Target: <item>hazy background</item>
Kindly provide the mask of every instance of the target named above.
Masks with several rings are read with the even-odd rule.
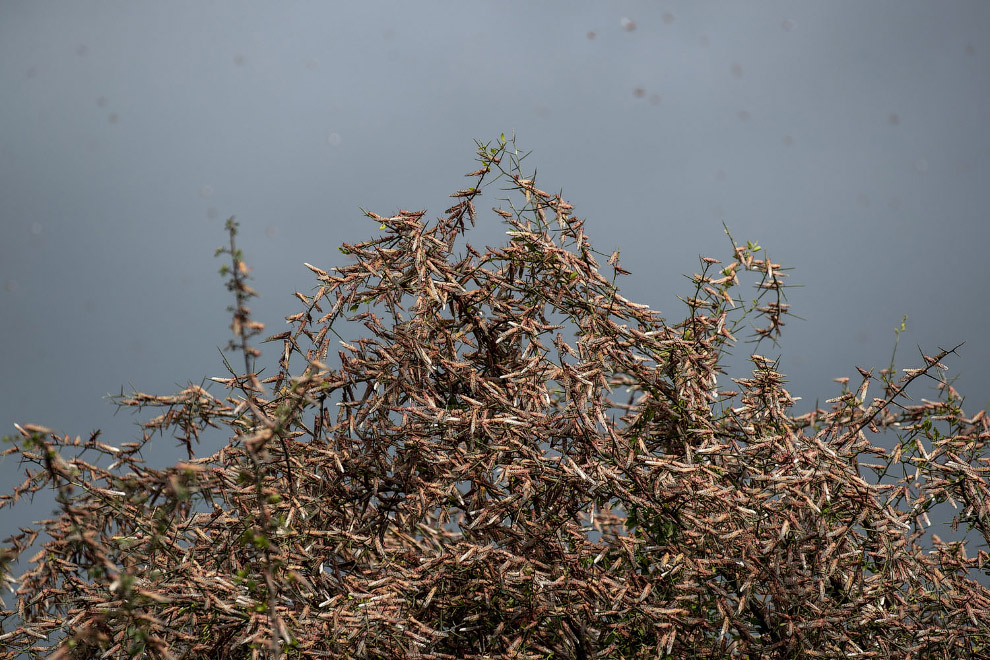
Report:
[[[309,292],[315,281],[303,262],[327,268],[343,263],[336,246],[368,238],[376,229],[357,207],[389,215],[401,207],[441,214],[474,165],[475,142],[515,132],[542,189],[563,192],[600,250],[622,249],[626,296],[679,319],[698,255],[729,257],[723,219],[739,241],[756,240],[791,271],[793,312],[780,347],[760,351],[780,358],[801,412],[838,391],[831,379],[888,364],[896,325],[908,314],[898,366],[917,366],[917,344],[930,353],[966,340],[959,357],[948,361],[971,412],[987,405],[990,391],[987,309],[990,164],[990,2],[957,2],[414,2],[369,3],[51,2],[4,0],[0,13],[0,428],[12,435],[14,422],[37,422],[76,436],[102,427],[109,443],[133,440],[139,418],[115,411],[103,397],[124,387],[165,394],[224,372],[216,347],[228,342],[228,297],[212,253],[226,240],[222,222],[232,214],[241,222],[240,242],[262,297],[252,307],[272,335],[297,308],[292,291]],[[479,246],[506,238],[492,213],[469,240]],[[9,486],[18,466],[0,462],[0,475]],[[0,530],[14,527],[12,514],[0,511]],[[154,445],[169,454],[172,439]],[[913,395],[933,396],[922,383]],[[489,193],[480,208],[497,204]]]

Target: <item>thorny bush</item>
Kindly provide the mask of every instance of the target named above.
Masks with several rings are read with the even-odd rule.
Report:
[[[503,139],[480,147],[474,186],[453,193],[458,202],[432,225],[418,211],[371,217],[380,227],[378,238],[340,248],[353,262],[328,272],[309,265],[320,285],[288,320],[293,328],[266,340],[282,344],[278,373],[261,381],[251,340],[262,329],[246,308],[252,292],[230,220],[229,248],[234,344],[245,369],[220,380],[229,390],[222,400],[196,385],[170,397],[136,393],[118,400],[124,406],[161,408],[140,441],[110,447],[94,434],[85,442],[25,423],[12,449],[28,467],[27,479],[1,500],[5,508],[42,489],[56,492],[55,516],[6,538],[2,558],[17,604],[3,613],[0,656],[216,658],[601,658],[990,657],[990,592],[975,579],[984,569],[990,525],[986,415],[964,416],[959,395],[943,378],[945,350],[904,371],[862,372],[862,384],[807,415],[795,416],[774,361],[752,354],[752,377],[735,379],[739,391],[720,391],[715,380],[744,318],[764,319],[754,338],[776,338],[786,312],[781,267],[757,256],[758,245],[734,246],[731,264],[702,258],[685,320],[675,325],[619,294],[617,253],[609,257],[607,278],[572,206],[522,176],[521,156]],[[454,245],[476,221],[475,201],[493,180],[506,183],[509,197],[494,212],[505,221],[509,242],[483,252]],[[141,450],[155,432],[174,434],[188,449],[189,459],[159,471],[142,463]],[[927,512],[945,501],[957,509],[951,524],[979,534],[977,552],[933,534]],[[226,430],[230,441],[211,456],[194,458],[194,446],[207,426]],[[903,389],[921,376],[938,381],[940,400],[910,403]],[[41,548],[17,581],[8,571],[40,535]],[[736,293],[740,276],[754,276],[759,297],[748,304]],[[883,395],[867,400],[867,386],[876,379]],[[362,328],[345,341],[341,320]],[[886,448],[870,440],[893,435]]]

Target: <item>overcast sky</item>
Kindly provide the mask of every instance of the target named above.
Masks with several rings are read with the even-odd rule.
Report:
[[[257,317],[275,334],[298,306],[290,293],[316,284],[303,261],[325,268],[342,264],[338,244],[363,240],[375,230],[358,207],[389,215],[400,208],[442,213],[474,164],[475,141],[515,133],[543,190],[562,191],[602,252],[621,248],[626,298],[651,305],[678,321],[698,256],[729,257],[723,220],[739,241],[756,240],[790,270],[793,318],[778,349],[760,351],[780,359],[801,412],[838,392],[832,379],[888,364],[896,326],[908,315],[899,365],[918,366],[917,353],[968,342],[948,363],[972,413],[990,400],[987,292],[990,194],[990,3],[945,1],[629,2],[50,2],[5,0],[0,6],[0,357],[3,370],[0,423],[9,435],[15,422],[40,423],[76,436],[101,427],[112,444],[135,439],[137,417],[115,412],[104,397],[123,388],[165,394],[224,371],[216,348],[228,341],[227,295],[213,253],[225,240],[223,219],[236,214],[247,261],[254,267]],[[470,240],[476,246],[506,238],[491,213]],[[0,473],[12,477],[17,466],[7,460]]]

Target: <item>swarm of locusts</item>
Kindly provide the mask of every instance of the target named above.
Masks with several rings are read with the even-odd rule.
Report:
[[[775,361],[754,353],[746,377],[729,378],[725,358],[748,327],[753,341],[775,341],[787,315],[785,272],[753,243],[732,244],[729,261],[702,258],[679,323],[620,295],[620,255],[598,253],[571,205],[522,172],[523,157],[505,138],[478,146],[479,167],[440,219],[427,221],[424,212],[366,213],[378,230],[372,239],[340,247],[349,264],[326,270],[309,265],[317,280],[284,331],[269,338],[278,368],[260,369],[262,353],[253,343],[263,329],[247,308],[253,292],[231,220],[224,273],[233,296],[233,340],[222,360],[229,374],[170,396],[123,395],[118,405],[158,410],[138,440],[109,445],[96,433],[84,440],[25,423],[8,451],[22,461],[27,477],[0,499],[2,508],[40,492],[55,493],[54,514],[4,539],[0,555],[9,587],[0,633],[0,657],[152,658],[823,658],[990,657],[990,591],[984,586],[990,530],[986,415],[964,415],[961,397],[943,378],[950,349],[920,357],[916,369],[865,371],[822,409],[798,416]],[[159,470],[144,463],[143,452],[158,433],[174,437],[186,448],[187,459]],[[475,222],[504,222],[508,241],[481,251],[466,242]],[[941,505],[952,519],[937,529],[960,538],[943,542],[928,514]],[[938,400],[915,402],[905,390],[934,382]],[[499,191],[493,216],[475,208],[485,190]],[[755,300],[741,295],[741,279],[755,283]],[[227,439],[203,452],[206,435]]]

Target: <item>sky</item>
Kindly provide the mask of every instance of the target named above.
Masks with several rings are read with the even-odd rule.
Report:
[[[336,247],[374,234],[361,208],[389,215],[402,208],[440,215],[475,164],[475,141],[514,135],[542,189],[563,193],[600,251],[620,249],[626,276],[622,294],[680,321],[699,256],[730,257],[723,221],[739,242],[755,241],[789,271],[792,312],[779,346],[759,349],[779,361],[801,413],[839,392],[833,379],[887,366],[900,320],[899,367],[919,366],[918,347],[928,354],[966,342],[947,363],[970,413],[987,406],[990,396],[987,294],[990,192],[990,3],[972,1],[590,2],[126,2],[7,0],[0,7],[0,331],[0,428],[9,436],[15,422],[41,424],[75,437],[101,428],[108,443],[133,441],[142,417],[116,411],[106,394],[123,390],[165,394],[225,373],[217,348],[229,340],[228,296],[213,251],[225,242],[224,221],[233,214],[241,224],[239,240],[261,296],[251,308],[272,335],[285,329],[284,317],[299,310],[292,291],[308,292],[317,284],[304,262],[326,269],[345,263]],[[490,213],[468,239],[477,246],[505,241],[504,229]],[[0,476],[10,485],[19,468],[11,459],[0,463]],[[167,437],[154,445],[169,457],[175,448]],[[14,526],[13,514],[3,511],[0,530]],[[914,398],[935,398],[922,384]]]

